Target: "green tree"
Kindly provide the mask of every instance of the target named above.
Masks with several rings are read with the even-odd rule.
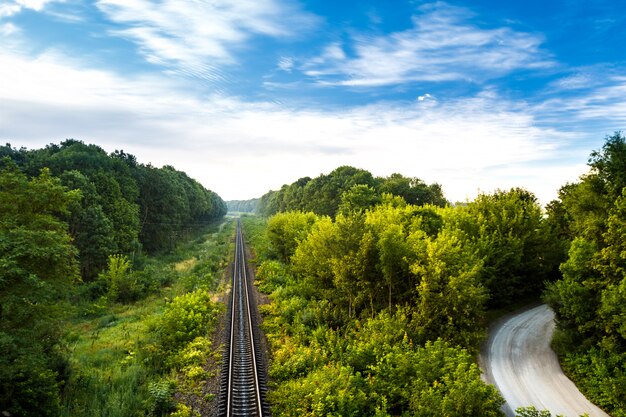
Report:
[[[360,375],[354,374],[350,368],[339,365],[330,364],[322,368],[314,371],[306,376],[281,385],[278,389],[269,393],[269,399],[273,405],[273,414],[277,416],[309,417],[338,416],[354,417],[368,415],[367,411],[370,407],[365,391],[365,381]]]
[[[414,275],[408,270],[414,256],[407,238],[411,230],[421,223],[418,216],[418,207],[407,205],[402,199],[396,200],[387,193],[383,198],[383,203],[366,212],[366,226],[372,235],[376,245],[376,262],[377,284],[374,289],[377,293],[386,293],[387,297],[382,298],[386,303],[390,313],[393,304],[406,302],[413,294],[416,281]]]
[[[604,332],[614,346],[612,350],[621,350],[622,347],[626,347],[626,187],[621,196],[616,200],[613,208],[609,214],[608,222],[608,229],[604,236],[605,247],[598,253],[596,267],[602,276],[606,287],[602,292],[599,310],[599,315],[604,325]]]
[[[562,355],[564,367],[590,399],[600,405],[613,415],[626,415],[626,405],[624,387],[626,363],[626,330],[624,323],[626,312],[623,306],[626,301],[624,277],[625,272],[626,206],[625,188],[626,184],[626,143],[622,134],[618,132],[607,138],[602,149],[591,153],[589,160],[590,172],[580,178],[579,182],[563,186],[559,193],[558,223],[561,229],[567,231],[573,240],[568,253],[568,259],[560,265],[564,277],[547,288],[545,299],[555,311],[558,325],[554,345]]]
[[[616,132],[611,136],[607,136],[604,144],[601,150],[593,151],[590,156],[588,163],[592,169],[593,175],[597,176],[604,187],[609,197],[610,201],[617,199],[622,193],[623,188],[626,187],[626,139],[621,132]]]
[[[273,255],[284,263],[288,263],[290,258],[294,253],[299,243],[307,237],[318,218],[314,213],[292,212],[286,212],[284,213],[279,213],[271,217],[268,222],[266,231],[270,244],[270,249]]]
[[[577,238],[572,242],[569,252],[567,261],[561,265],[562,279],[548,285],[543,297],[555,312],[558,325],[561,331],[566,332],[568,337],[579,343],[594,337],[597,329],[596,313],[600,300],[600,295],[597,289],[597,273],[593,267],[593,261],[597,248],[596,244],[581,238]]]
[[[113,225],[98,202],[100,198],[93,183],[79,171],[72,170],[64,172],[61,176],[62,183],[70,190],[80,190],[83,198],[70,204],[67,217],[70,233],[73,238],[73,242],[79,252],[81,276],[88,281],[94,279],[100,271],[106,267],[109,254],[116,252],[117,248],[114,238]]]
[[[543,287],[543,282],[550,278],[549,273],[555,270],[556,257],[545,254],[560,250],[557,243],[548,239],[541,209],[535,196],[526,190],[514,188],[508,191],[499,191],[489,195],[485,194],[480,195],[465,208],[469,217],[461,220],[458,226],[469,240],[465,244],[474,244],[484,262],[481,281],[490,293],[489,305],[494,306],[502,306],[522,297],[539,293]]]
[[[467,351],[450,347],[441,340],[426,343],[423,349],[418,349],[415,356],[414,366],[417,374],[411,387],[410,410],[412,415],[422,417],[430,417],[445,416],[456,417],[471,416],[499,417],[504,416],[500,408],[504,402],[494,387],[483,383],[480,379],[480,370]]]
[[[434,184],[428,185],[419,178],[409,178],[397,173],[395,173],[388,177],[379,179],[380,184],[378,187],[380,193],[387,193],[404,198],[407,203],[415,205],[423,205],[430,204],[442,207],[449,204],[443,195],[442,187],[438,184]]]
[[[445,230],[435,239],[425,239],[417,250],[421,255],[411,267],[412,271],[421,279],[417,287],[417,304],[414,319],[422,340],[435,340],[440,337],[452,343],[472,350],[476,348],[485,335],[483,330],[485,305],[488,296],[480,281],[482,262],[472,248],[464,245],[452,232]]]
[[[365,184],[355,184],[341,195],[341,202],[339,206],[339,212],[346,215],[353,211],[362,211],[378,204],[381,200],[375,189]]]
[[[59,413],[59,387],[64,371],[64,361],[59,349],[60,319],[63,309],[60,305],[73,282],[78,279],[78,271],[75,259],[75,250],[65,224],[57,218],[66,211],[69,204],[80,196],[77,191],[67,192],[48,170],[43,169],[40,175],[29,180],[13,163],[5,160],[0,175],[0,353],[0,410],[15,416],[53,416]]]

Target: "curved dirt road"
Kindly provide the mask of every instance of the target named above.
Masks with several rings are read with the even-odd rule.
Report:
[[[541,305],[509,318],[492,329],[481,359],[485,379],[497,387],[507,402],[504,409],[508,416],[514,416],[514,409],[524,406],[534,406],[539,410],[548,409],[555,416],[577,417],[586,412],[591,417],[608,417],[608,415],[587,400],[563,373],[555,354],[550,347],[550,342],[554,328],[554,312],[546,305]]]

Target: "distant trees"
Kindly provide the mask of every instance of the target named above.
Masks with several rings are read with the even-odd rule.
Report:
[[[258,197],[253,199],[245,200],[234,200],[226,201],[227,208],[229,212],[253,213],[256,212],[257,206],[259,201]]]
[[[48,168],[52,175],[59,177],[63,185],[72,190],[81,190],[82,198],[71,203],[68,212],[62,216],[69,224],[70,233],[79,252],[81,275],[87,280],[93,280],[107,265],[109,254],[125,254],[132,259],[144,249],[150,252],[168,250],[190,228],[224,215],[227,207],[220,197],[183,173],[170,166],[156,168],[149,165],[138,164],[134,156],[118,150],[109,155],[96,145],[87,145],[80,141],[69,139],[58,145],[52,144],[38,150],[14,149],[8,145],[0,148],[0,153],[9,156],[28,176],[37,176],[42,168]]]
[[[314,212],[319,215],[327,215],[333,217],[340,211],[346,212],[352,209],[365,209],[379,202],[385,193],[401,197],[408,203],[418,205],[432,204],[438,206],[444,206],[448,203],[439,184],[428,185],[418,178],[408,178],[396,173],[386,178],[375,178],[368,171],[348,166],[342,166],[326,175],[321,175],[313,179],[304,177],[289,185],[284,185],[279,191],[270,191],[260,198],[256,210],[260,215],[269,216],[279,212],[297,210]]]

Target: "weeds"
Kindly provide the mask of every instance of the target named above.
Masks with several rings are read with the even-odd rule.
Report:
[[[209,355],[214,354],[208,336],[221,309],[208,292],[218,287],[222,272],[228,264],[233,226],[232,222],[219,229],[215,226],[181,246],[174,253],[142,260],[142,271],[131,270],[131,264],[121,274],[105,276],[108,281],[117,280],[116,288],[110,292],[102,282],[87,284],[75,296],[74,318],[66,327],[71,374],[63,392],[63,416],[96,416],[109,417],[156,416],[194,416],[193,410],[183,404],[175,404],[174,395],[175,391],[195,391],[210,376],[202,367]],[[125,285],[119,281],[130,276],[140,278],[130,282],[141,284],[141,291],[130,300],[121,293]]]

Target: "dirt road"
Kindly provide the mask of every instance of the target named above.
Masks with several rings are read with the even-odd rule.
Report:
[[[493,328],[481,356],[481,362],[485,379],[497,387],[507,402],[504,410],[508,416],[514,416],[514,409],[524,406],[534,406],[540,410],[546,409],[551,411],[553,416],[562,415],[569,417],[577,417],[586,412],[591,417],[603,417],[608,415],[586,399],[569,379],[563,374],[555,354],[550,347],[550,342],[554,328],[554,314],[548,306],[541,305],[511,317]]]

